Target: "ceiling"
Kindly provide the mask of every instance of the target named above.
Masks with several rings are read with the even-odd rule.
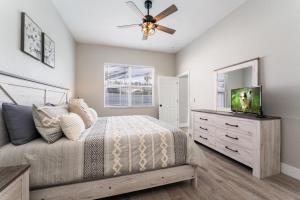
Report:
[[[129,9],[125,3],[128,0],[51,0],[62,17],[77,42],[108,45],[148,50],[173,53],[176,52],[188,44],[242,4],[248,0],[153,0],[153,6],[149,13],[154,16],[174,3],[178,8],[177,12],[160,21],[160,24],[177,30],[175,34],[171,35],[158,31],[146,41],[142,41],[142,35],[140,27],[125,29],[119,29],[115,26],[129,24],[140,23],[141,21],[132,10]],[[132,0],[145,14],[144,0]]]

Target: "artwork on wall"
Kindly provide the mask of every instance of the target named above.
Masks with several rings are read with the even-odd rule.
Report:
[[[25,12],[21,12],[21,51],[40,61],[41,61],[48,66],[52,67],[53,69],[55,66],[55,43],[46,33],[42,32],[42,30]]]
[[[26,13],[22,12],[21,15],[21,50],[25,53],[29,55],[38,60],[42,60],[42,31],[41,29]]]
[[[42,62],[47,65],[53,68],[55,67],[55,44],[53,40],[45,33],[42,33]]]

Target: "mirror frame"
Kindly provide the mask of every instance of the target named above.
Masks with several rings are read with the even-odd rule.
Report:
[[[250,67],[252,68],[252,86],[255,87],[259,85],[258,71],[259,59],[260,58],[257,58],[253,59],[242,62],[225,67],[219,68],[215,70],[214,71],[214,106],[216,111],[221,111],[230,112],[231,110],[231,108],[221,107],[217,107],[217,100],[218,102],[217,95],[217,80],[218,74],[222,74],[233,71]]]

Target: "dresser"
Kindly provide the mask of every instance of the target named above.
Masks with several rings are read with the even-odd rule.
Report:
[[[1,167],[0,168],[0,199],[3,200],[29,200],[29,165],[20,165],[22,166]]]
[[[256,116],[243,114],[236,114],[225,112],[218,112],[210,110],[192,110],[192,122],[193,136],[194,140],[231,158],[252,168],[252,175],[258,178],[263,178],[280,173],[280,129],[281,119],[278,117],[273,117],[267,116],[263,118],[257,118]]]

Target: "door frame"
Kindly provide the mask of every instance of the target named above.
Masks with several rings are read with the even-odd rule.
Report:
[[[191,119],[190,112],[190,71],[188,71],[190,70],[186,71],[177,75],[176,77],[178,77],[180,79],[182,77],[187,77],[188,81],[187,79],[188,85],[188,96],[187,94],[188,100],[188,119],[187,124],[189,129],[190,125],[190,117]],[[179,101],[178,104],[178,126],[180,126],[179,120],[180,122],[179,116],[180,116],[179,112],[180,110],[179,105],[180,107]],[[178,102],[179,100],[180,96],[179,85],[178,89]],[[180,85],[180,80],[179,82]]]
[[[158,78],[158,82],[157,80],[158,84],[157,83],[158,91],[158,110],[159,108],[158,113],[158,118],[160,118],[159,116],[160,112],[159,114],[160,110],[160,94],[159,96],[160,92],[160,87],[159,87],[160,85],[159,80],[160,82],[160,77],[167,77],[178,78],[177,91],[178,96],[177,97],[177,127],[179,127],[179,77],[175,76],[167,76],[159,75]]]

